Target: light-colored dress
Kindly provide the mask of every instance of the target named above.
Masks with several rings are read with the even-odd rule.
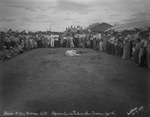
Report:
[[[51,36],[51,43],[50,41],[51,47],[54,47],[54,44],[55,40],[53,36]]]
[[[106,51],[106,45],[107,41],[106,36],[103,40],[103,50]]]
[[[139,63],[139,54],[140,44],[141,43],[137,42],[134,49],[133,56],[133,60],[137,63]]]
[[[141,63],[141,59],[144,51],[144,40],[141,40],[140,44],[139,55],[139,65]]]
[[[74,46],[73,37],[70,36],[70,47],[73,48]]]
[[[129,40],[125,39],[124,44],[123,50],[123,54],[122,59],[130,59],[130,44]]]
[[[100,40],[99,45],[99,50],[102,51],[103,51],[103,42],[104,41]]]

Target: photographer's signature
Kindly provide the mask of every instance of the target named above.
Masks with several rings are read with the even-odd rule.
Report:
[[[140,108],[136,107],[133,109],[131,109],[128,113],[127,111],[127,115],[132,115],[133,116],[144,110],[144,107],[142,106],[138,107]]]

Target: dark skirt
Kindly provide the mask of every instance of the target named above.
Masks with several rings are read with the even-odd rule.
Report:
[[[14,41],[13,42],[12,40],[11,45],[13,48],[16,44],[16,42]]]
[[[141,61],[139,65],[141,67],[147,67],[145,68],[149,67],[147,65],[147,51],[145,47],[143,53],[141,57]]]
[[[133,61],[137,63],[139,63],[139,48],[137,51],[136,49],[133,55]]]
[[[111,54],[111,45],[108,41],[106,44],[106,52],[109,54]]]
[[[95,39],[94,41],[93,39],[93,49],[96,49],[97,44]]]
[[[2,42],[0,42],[0,51],[3,51],[4,49],[5,44],[2,40]]]
[[[37,40],[37,46],[38,48],[42,48],[43,47],[42,40]]]
[[[150,54],[147,54],[147,66],[150,71]]]
[[[63,42],[63,47],[66,47],[66,41]]]
[[[118,47],[118,54],[121,58],[123,54],[123,47],[119,46]]]
[[[70,41],[68,40],[66,40],[66,48],[69,48],[70,46]]]
[[[8,49],[9,51],[11,44],[11,42],[5,42],[6,49]]]
[[[114,44],[111,43],[110,46],[111,50],[110,48],[111,54],[113,54],[114,56],[115,52],[115,48]]]
[[[122,59],[130,59],[130,43],[126,42],[123,49],[123,54]]]
[[[79,47],[79,40],[80,39],[76,38],[75,37],[74,42],[75,47]]]
[[[115,55],[117,55],[118,57],[119,53],[118,55],[119,51],[118,53],[119,49],[119,46],[117,45],[113,47],[115,47]]]
[[[90,48],[93,48],[93,40],[90,40]]]
[[[133,49],[133,44],[134,43],[130,42],[130,58],[132,58],[132,54],[133,52],[132,47]]]
[[[54,43],[54,47],[60,47],[60,45],[59,41],[55,41]]]

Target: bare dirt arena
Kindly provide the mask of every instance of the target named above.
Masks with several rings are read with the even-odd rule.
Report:
[[[74,117],[105,117],[104,113],[107,112],[107,113],[112,112],[108,117],[129,117],[134,115],[127,115],[132,109],[136,108],[145,107],[134,114],[135,117],[148,117],[149,99],[149,80],[150,78],[148,70],[144,68],[139,68],[135,63],[130,60],[123,60],[119,57],[107,54],[103,52],[96,51],[91,49],[83,49],[79,48],[75,50],[83,50],[88,52],[83,54],[83,56],[79,57],[69,57],[65,56],[66,48],[55,48],[53,49],[37,49],[27,52],[16,57],[10,60],[0,63],[0,116],[9,116],[4,114],[12,113],[11,117],[20,116],[15,114],[19,113],[23,116],[40,117],[55,117],[53,112],[66,113],[70,113],[75,112],[79,114],[85,113],[101,113],[101,115],[77,115]],[[69,117],[73,115],[59,115],[56,117]],[[40,115],[41,111],[43,111],[43,115]],[[39,115],[33,115],[37,113]]]

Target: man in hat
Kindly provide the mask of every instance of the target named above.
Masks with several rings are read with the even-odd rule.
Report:
[[[6,34],[6,36],[4,40],[6,48],[6,49],[10,49],[11,44],[10,35],[8,34]]]
[[[54,35],[51,35],[51,47],[54,47],[55,42]]]
[[[70,39],[69,38],[70,42],[70,47],[73,48],[74,47],[73,36],[74,35],[70,35],[69,37]]]
[[[147,32],[146,34],[145,31],[142,36],[142,38],[143,38],[141,42],[143,47],[142,46],[143,51],[141,55],[141,57],[139,65],[141,67],[146,67],[147,69],[147,50],[149,41],[148,40],[149,37],[147,36],[149,36]]]
[[[70,35],[69,33],[66,37],[66,48],[70,47]]]

